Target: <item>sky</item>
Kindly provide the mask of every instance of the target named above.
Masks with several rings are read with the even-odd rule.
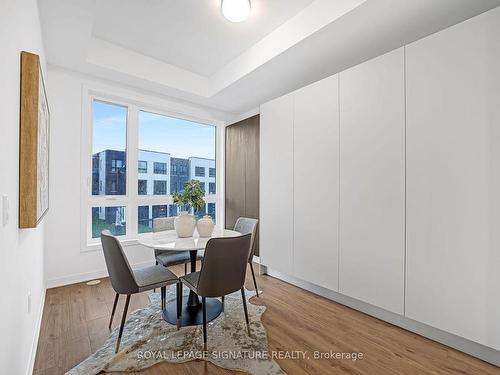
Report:
[[[170,153],[171,157],[186,158],[195,156],[204,158],[215,159],[215,127],[185,120],[147,112],[139,111],[139,149]],[[127,108],[94,100],[93,107],[93,154],[106,149],[125,150],[126,142],[126,126]]]

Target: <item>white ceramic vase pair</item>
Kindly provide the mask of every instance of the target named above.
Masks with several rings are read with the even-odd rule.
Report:
[[[195,229],[197,226],[199,237],[209,237],[212,235],[215,224],[214,223],[210,216],[207,215],[200,219],[197,224],[195,217],[191,215],[186,211],[182,211],[179,216],[176,217],[174,221],[174,226],[178,236],[181,238],[192,237]]]

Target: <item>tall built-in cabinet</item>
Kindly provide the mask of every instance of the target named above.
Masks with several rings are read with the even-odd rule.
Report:
[[[404,177],[405,173],[405,114],[404,49],[401,48],[340,73],[340,260],[340,289],[342,293],[399,314],[403,314],[404,298],[405,197]]]
[[[294,225],[293,237],[294,243],[293,274],[302,279],[332,290],[338,291],[338,216],[339,194],[339,121],[338,98],[338,74],[330,77],[294,92],[294,147],[293,164],[294,178],[293,189]]]
[[[286,274],[293,274],[293,186],[293,109],[294,101],[292,95],[286,95],[262,105],[260,109],[261,116],[260,133],[260,159],[266,161],[260,164],[260,255],[261,262]]]
[[[265,104],[261,106],[261,263],[273,270],[343,294],[390,312],[410,318],[406,327],[412,327],[417,321],[500,351],[500,7]]]
[[[409,45],[406,50],[407,94],[407,241],[406,316],[416,320],[500,350],[500,7],[492,11]]]

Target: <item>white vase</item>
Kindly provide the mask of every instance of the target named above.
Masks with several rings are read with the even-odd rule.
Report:
[[[214,229],[215,225],[210,215],[205,215],[203,218],[198,220],[197,227],[198,233],[200,237],[211,237],[212,234]]]
[[[174,219],[174,226],[178,236],[181,238],[192,237],[196,226],[196,220],[193,215],[191,215],[186,211],[182,211],[179,216]]]

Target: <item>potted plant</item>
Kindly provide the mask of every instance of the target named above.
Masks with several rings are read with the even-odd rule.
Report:
[[[173,203],[177,204],[181,209],[179,216],[175,218],[174,223],[175,229],[179,237],[192,237],[196,226],[196,220],[194,216],[189,214],[189,210],[192,208],[195,210],[201,209],[205,206],[204,193],[198,180],[189,180],[184,186],[184,190],[181,192],[176,192],[172,194],[173,199]]]

